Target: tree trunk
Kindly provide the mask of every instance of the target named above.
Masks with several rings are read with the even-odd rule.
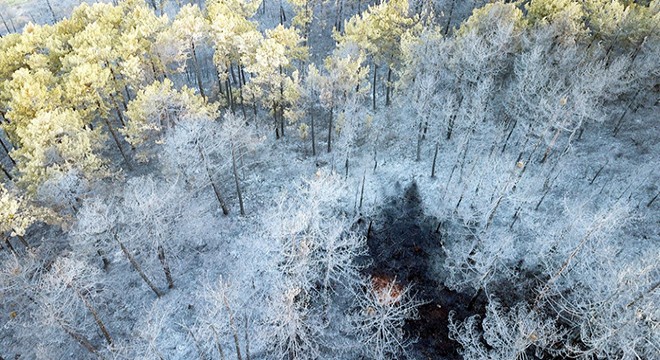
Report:
[[[240,347],[238,331],[237,327],[235,323],[234,317],[230,307],[229,304],[227,297],[223,294],[223,301],[229,317],[229,321],[233,334],[234,342],[238,360],[242,360],[242,357]]]
[[[366,169],[365,172],[363,175],[362,184],[360,193],[360,197],[358,209],[360,209],[361,210],[363,202],[364,192],[366,176]]]
[[[159,298],[163,296],[163,294],[151,281],[145,274],[136,260],[133,256],[119,239],[115,232],[114,238],[120,246],[122,251],[129,260],[132,266],[138,273],[143,280],[150,288]]]
[[[192,57],[193,64],[196,78],[198,86],[200,93],[201,96],[205,98],[201,76],[200,71],[199,65],[195,48],[195,44],[192,40],[190,44],[191,45]]]
[[[121,144],[117,135],[114,129],[110,123],[107,118],[103,118],[104,121],[119,151],[127,166],[129,170],[133,168],[132,167],[124,151],[121,146]]]
[[[24,236],[17,234],[16,235],[16,236],[25,248],[30,248],[29,244],[24,237]],[[16,232],[16,231],[12,229],[14,232],[15,234]]]
[[[92,353],[96,354],[97,350],[91,343],[89,340],[88,340],[83,336],[70,329],[64,324],[59,320],[57,320],[57,321],[60,326],[65,332],[68,335],[72,338],[87,350],[91,353]]]
[[[161,244],[158,244],[157,249],[158,254],[158,258],[161,264],[165,274],[167,282],[168,282],[168,288],[170,289],[174,288],[174,282],[171,274],[171,270],[168,263],[166,258],[164,249]]]
[[[282,1],[283,0],[280,0],[279,13],[280,25],[284,25],[284,24],[286,21],[286,17],[283,6]]]
[[[419,162],[421,159],[421,149],[423,136],[422,127],[422,123],[420,122],[418,126],[418,133],[416,151],[416,160],[414,161]]]
[[[215,342],[216,348],[220,356],[220,360],[226,360],[223,349],[222,348],[217,331],[213,325],[210,325],[210,327],[213,333]]]
[[[243,217],[245,214],[243,199],[239,181],[239,178],[237,170],[236,161],[236,157],[234,145],[232,142],[231,154],[232,152],[232,168],[235,181],[235,183],[238,199],[239,199],[240,213]]]
[[[279,123],[277,115],[278,115],[277,106],[277,105],[275,102],[272,107],[273,115],[274,122],[275,128],[276,139],[279,140],[281,136],[280,131]]]
[[[215,195],[222,209],[224,215],[229,215],[229,210],[218,188],[213,180],[210,170],[207,164],[206,157],[203,152],[200,145],[197,143],[198,150],[200,154],[208,179],[209,180]]]
[[[10,173],[6,170],[4,166],[0,163],[0,170],[2,170],[2,171],[7,178],[8,180],[12,181],[14,180]]]
[[[103,322],[98,314],[98,313],[89,300],[75,287],[72,284],[71,287],[84,304],[89,311],[92,315],[96,323],[104,337],[108,345],[112,346],[113,341]]]
[[[540,159],[540,163],[544,164],[552,150],[552,148],[558,139],[560,134],[561,134],[561,128],[558,128],[556,131],[554,136],[547,148],[541,160]]]
[[[0,12],[0,19],[2,20],[8,34],[12,32],[11,31],[5,19]]]
[[[328,137],[327,152],[330,153],[331,151],[332,132],[333,122],[333,112],[334,108],[332,106],[330,109],[330,115],[328,129]]]
[[[315,129],[313,109],[312,110],[310,113],[311,125],[311,134],[312,148],[312,152],[313,156],[316,156],[315,136]]]
[[[9,250],[16,256],[18,256],[18,255],[15,249],[11,243],[9,237],[5,237],[4,241]]]
[[[374,71],[372,85],[372,104],[373,110],[376,110],[376,84],[377,70],[378,66],[375,62],[374,64]]]
[[[435,172],[437,156],[438,155],[439,143],[436,142],[434,154],[432,165],[432,170],[431,177],[434,178],[435,178]]]
[[[650,208],[654,201],[660,196],[660,192],[658,192],[646,205],[647,208]]]
[[[6,145],[2,139],[1,137],[0,139],[0,145],[3,149],[6,154],[6,155],[14,166],[17,164],[10,154],[10,150],[11,151],[7,145]]]
[[[53,9],[51,5],[49,0],[45,0],[45,1],[53,19],[53,24],[57,23],[57,19]]]
[[[392,69],[390,65],[388,65],[387,79],[386,86],[386,106],[389,106],[391,103],[390,96],[391,98],[391,86],[390,82],[391,82]]]
[[[246,360],[251,360],[250,355],[250,350],[249,331],[249,322],[247,316],[245,319],[245,346]]]
[[[244,118],[247,118],[246,113],[244,101],[243,90],[244,85],[245,87],[245,78],[242,64],[239,62],[238,66],[239,72],[239,95],[241,104],[241,108],[242,112]],[[255,116],[256,118],[256,113]]]
[[[444,31],[444,36],[446,37],[448,33],[451,22],[452,15],[455,3],[456,0],[452,0],[452,3],[449,12],[448,18]]]
[[[116,111],[118,118],[120,122],[123,127],[126,127],[126,123],[123,117],[121,108],[119,106],[118,102],[117,102],[115,97],[111,94],[110,96],[115,106]]]

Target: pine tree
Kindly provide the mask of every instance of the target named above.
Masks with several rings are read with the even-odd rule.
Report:
[[[165,132],[182,121],[211,121],[218,117],[216,104],[210,104],[202,97],[185,86],[179,91],[174,88],[172,83],[168,78],[161,82],[157,81],[150,85],[138,91],[136,98],[128,104],[128,109],[126,113],[128,120],[126,127],[120,130],[126,137],[133,146],[147,145],[145,143],[158,143]]]
[[[285,118],[292,123],[298,120],[294,106],[301,96],[301,86],[299,73],[294,66],[294,61],[307,59],[307,48],[301,45],[303,40],[295,29],[279,25],[275,29],[266,30],[266,38],[261,42],[256,50],[254,63],[247,65],[246,70],[254,75],[246,90],[253,96],[259,100],[264,108],[270,110],[275,121],[275,127],[276,137],[279,138],[284,135]]]
[[[45,222],[54,223],[58,220],[55,215],[47,209],[33,205],[26,197],[19,194],[14,190],[7,189],[4,184],[0,183],[0,233],[7,243],[10,237],[17,237],[25,247],[30,247],[25,237],[27,231],[32,224],[39,222]]]
[[[197,5],[186,5],[179,10],[176,17],[167,31],[161,34],[160,42],[168,42],[172,43],[176,50],[178,62],[182,63],[182,68],[187,69],[186,63],[189,58],[192,63],[193,69],[200,95],[205,98],[204,88],[199,60],[199,50],[207,39],[209,33],[207,24],[201,11]]]
[[[234,112],[236,103],[234,99],[233,89],[237,87],[242,113],[246,117],[243,89],[247,80],[244,71],[245,66],[254,63],[256,49],[264,38],[257,28],[257,23],[249,20],[255,13],[259,5],[258,1],[238,1],[218,0],[210,2],[207,6],[207,10],[211,31],[211,40],[215,51],[213,60],[218,72],[219,89],[221,93],[223,86],[227,105]]]
[[[19,183],[26,187],[30,193],[35,194],[40,186],[49,179],[72,170],[79,170],[85,178],[94,179],[105,175],[105,161],[97,155],[104,144],[98,130],[92,130],[86,127],[80,114],[73,110],[64,110],[56,109],[52,111],[40,111],[36,116],[27,126],[17,129],[17,135],[21,140],[22,146],[11,153],[17,160],[17,168],[20,175]]]
[[[336,32],[333,36],[338,43],[339,47],[356,45],[367,54],[373,63],[372,106],[376,109],[376,81],[378,67],[385,67],[387,71],[386,86],[386,105],[390,105],[390,96],[392,77],[392,73],[399,64],[401,54],[400,43],[403,34],[410,31],[419,32],[419,16],[409,16],[409,5],[407,0],[391,0],[377,5],[370,6],[364,13],[353,16],[346,24],[343,35]]]

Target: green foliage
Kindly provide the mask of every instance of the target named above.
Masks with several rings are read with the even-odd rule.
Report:
[[[300,81],[299,72],[295,70],[294,61],[300,61],[306,59],[308,52],[308,48],[302,45],[303,39],[295,28],[288,28],[278,25],[277,27],[266,31],[266,36],[259,44],[254,57],[254,62],[247,65],[245,69],[253,75],[251,82],[247,84],[246,91],[250,96],[259,100],[264,108],[271,110],[276,118],[280,115],[286,116],[290,122],[295,122],[297,118],[291,108],[300,98],[302,89]]]
[[[486,5],[480,8],[473,10],[472,14],[460,27],[457,34],[458,37],[466,36],[469,32],[473,31],[482,36],[487,36],[496,31],[498,27],[507,26],[512,26],[513,32],[520,33],[527,25],[527,19],[525,19],[522,11],[514,3],[506,3],[502,1],[497,1]]]
[[[73,169],[79,170],[86,178],[93,178],[105,175],[105,161],[97,155],[102,146],[102,137],[97,130],[92,130],[86,127],[80,114],[73,110],[56,110],[38,112],[28,125],[17,129],[17,134],[22,140],[23,146],[13,151],[13,155],[17,160],[17,167],[22,176],[19,181],[31,193],[36,193],[40,185],[56,175],[68,172]]]
[[[52,222],[56,221],[55,215],[47,209],[36,206],[32,204],[24,197],[11,190],[6,188],[4,184],[0,183],[0,233],[3,237],[10,236],[24,236],[28,228],[33,224],[40,221],[45,221]]]
[[[403,34],[409,31],[420,31],[419,16],[409,16],[409,5],[407,0],[391,0],[377,5],[373,5],[361,14],[353,16],[345,25],[344,34],[335,33],[333,36],[340,47],[353,43],[363,50],[379,64],[389,65],[399,59],[400,53],[400,41]]]
[[[180,91],[176,90],[170,80],[166,79],[161,82],[156,82],[138,91],[136,98],[128,104],[128,109],[126,113],[128,120],[127,125],[121,131],[132,145],[137,146],[149,141],[156,142],[161,141],[158,137],[169,128],[173,127],[180,121],[208,121],[215,120],[218,116],[217,105],[208,103],[203,97],[196,95],[194,91],[184,86]]]

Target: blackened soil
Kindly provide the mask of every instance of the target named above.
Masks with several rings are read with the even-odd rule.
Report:
[[[462,294],[444,289],[441,265],[445,255],[442,246],[442,228],[436,218],[424,216],[422,202],[416,185],[413,181],[406,189],[401,197],[391,199],[378,217],[366,220],[367,224],[371,223],[371,229],[368,233],[368,243],[372,264],[368,270],[371,275],[393,278],[402,285],[412,285],[417,298],[427,302],[419,308],[419,319],[410,321],[406,324],[405,329],[409,336],[418,339],[413,350],[416,359],[460,359],[457,350],[459,345],[448,337],[448,314],[452,310],[457,321],[477,313],[484,314],[484,302],[479,296],[468,310],[473,294]]]

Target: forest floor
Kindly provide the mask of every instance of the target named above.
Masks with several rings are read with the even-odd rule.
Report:
[[[319,171],[335,172],[343,177],[354,198],[342,204],[343,211],[357,222],[355,227],[366,234],[371,259],[365,273],[410,284],[423,304],[419,310],[419,319],[408,322],[405,329],[410,336],[418,339],[413,351],[414,358],[437,358],[440,353],[450,360],[458,357],[456,343],[449,339],[447,325],[450,311],[455,311],[457,321],[477,313],[483,315],[485,300],[476,293],[458,293],[444,287],[445,242],[466,240],[448,237],[459,232],[465,224],[446,222],[438,204],[443,201],[450,170],[454,163],[449,147],[456,146],[454,142],[440,142],[436,177],[430,177],[436,143],[423,141],[421,161],[415,161],[416,137],[406,137],[400,134],[417,134],[414,130],[399,128],[397,117],[407,116],[396,105],[386,109],[380,103],[372,127],[378,141],[355,145],[347,159],[342,153],[319,150],[316,156],[311,155],[310,139],[300,140],[294,127],[288,127],[286,138],[276,141],[268,125],[260,125],[259,132],[267,137],[259,150],[258,161],[248,162],[242,167],[247,216],[238,216],[236,195],[227,180],[223,189],[231,206],[231,215],[223,216],[219,208],[206,208],[214,194],[210,191],[190,195],[195,199],[188,215],[200,221],[187,223],[191,228],[180,232],[192,234],[182,246],[169,252],[174,255],[170,261],[177,286],[164,297],[154,302],[149,291],[119,253],[112,254],[108,277],[127,278],[116,295],[119,310],[105,309],[119,338],[131,338],[150,325],[134,323],[146,313],[153,313],[166,324],[162,329],[178,329],[165,334],[153,334],[167,339],[171,347],[163,350],[173,359],[193,359],[192,346],[180,346],[191,342],[186,328],[195,325],[189,321],[199,314],[200,290],[216,279],[232,275],[231,282],[254,292],[239,299],[245,302],[262,301],[268,285],[259,283],[276,260],[272,245],[259,240],[267,230],[263,220],[271,217],[276,208],[277,198],[297,192],[301,180],[312,178]],[[660,201],[650,202],[658,190],[658,185],[649,185],[660,176],[660,122],[655,121],[660,111],[657,93],[648,95],[640,108],[629,113],[617,137],[612,135],[612,128],[623,109],[619,103],[608,109],[611,118],[602,126],[590,128],[571,145],[569,168],[550,197],[554,201],[575,197],[586,203],[601,201],[598,197],[578,198],[586,182],[607,192],[622,191],[617,185],[618,179],[634,176],[639,178],[633,200],[647,215],[627,228],[640,243],[630,245],[633,252],[646,246],[643,242],[660,243]],[[27,21],[31,15],[36,19],[47,19],[48,14],[40,1],[3,1],[0,5],[12,7],[16,26]],[[311,35],[313,61],[320,62],[333,46],[327,27],[319,26]],[[20,358],[21,350],[12,347],[12,334],[3,330],[0,348],[7,359]],[[66,2],[56,4],[55,12],[70,8]],[[326,142],[320,137],[316,149],[325,149]],[[15,310],[2,303],[3,315]],[[650,173],[633,173],[639,168],[652,169]],[[53,234],[31,234],[44,240]],[[143,175],[144,168],[126,176]],[[328,125],[326,120],[320,120],[319,130]],[[253,339],[255,350],[260,348],[258,339]],[[267,359],[256,352],[252,358]],[[192,228],[202,223],[205,229]],[[543,213],[551,218],[554,213]]]

